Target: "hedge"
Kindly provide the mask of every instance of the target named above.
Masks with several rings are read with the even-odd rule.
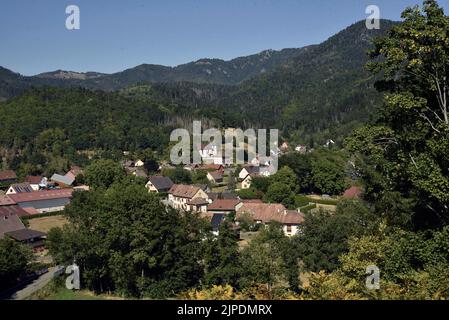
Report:
[[[63,214],[63,211],[58,211],[56,212],[52,212],[37,214],[32,215],[24,216],[21,217],[22,220],[30,220],[40,218],[55,216],[58,216]]]

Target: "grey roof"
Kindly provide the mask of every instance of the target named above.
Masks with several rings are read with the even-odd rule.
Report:
[[[24,225],[20,219],[16,214],[11,214],[7,215],[4,215],[0,217],[0,239],[4,237],[5,233],[6,233],[23,229],[25,229]]]
[[[223,214],[214,214],[212,217],[211,222],[212,228],[215,232],[216,231],[220,228],[219,227],[223,221],[225,217],[225,215]]]
[[[172,180],[168,177],[160,176],[151,176],[150,175],[149,180],[157,190],[166,190],[170,189],[173,185],[173,184]]]
[[[139,167],[127,167],[126,170],[130,173],[138,177],[140,177],[147,178],[148,176],[144,169]]]
[[[55,182],[64,184],[69,186],[72,185],[75,180],[73,177],[58,175],[60,174],[54,174],[51,178],[51,180]]]
[[[249,174],[253,174],[261,172],[260,171],[260,167],[258,166],[247,166],[242,169],[242,170],[245,169],[246,169],[246,170]]]
[[[8,232],[6,234],[14,239],[18,241],[24,241],[39,238],[45,237],[46,233],[30,229],[22,229],[14,231]]]
[[[30,184],[31,183],[26,182],[22,183],[13,184],[9,187],[13,188],[16,193],[34,192],[32,191],[34,191]]]
[[[209,192],[211,193],[207,193],[208,197],[212,200],[223,199],[227,200],[234,199],[238,199],[240,198],[236,195],[230,192],[223,192],[219,193]]]

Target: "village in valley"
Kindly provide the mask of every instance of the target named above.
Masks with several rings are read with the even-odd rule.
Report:
[[[203,163],[175,167],[168,162],[161,164],[155,172],[148,172],[144,161],[131,158],[130,152],[123,152],[124,159],[120,161],[120,165],[127,174],[135,177],[144,183],[149,193],[157,194],[163,204],[180,211],[196,213],[210,222],[213,234],[218,235],[220,225],[226,217],[232,217],[233,228],[242,243],[247,243],[260,227],[275,222],[280,224],[285,235],[291,237],[301,232],[301,225],[304,221],[304,213],[321,208],[333,211],[341,195],[336,196],[312,194],[306,195],[308,200],[299,207],[290,210],[283,203],[275,203],[256,198],[241,196],[240,191],[250,190],[254,179],[276,177],[276,171],[272,163],[273,158],[287,154],[294,155],[304,155],[314,150],[307,150],[306,146],[299,145],[292,150],[286,141],[269,156],[257,156],[249,163],[242,165],[230,165],[231,161],[217,156],[217,148],[203,143],[198,150]],[[26,176],[21,182],[13,170],[0,170],[0,238],[9,237],[16,241],[29,245],[40,261],[52,262],[45,247],[46,233],[54,227],[62,227],[67,221],[63,214],[64,210],[76,192],[89,192],[90,186],[83,184],[83,169],[73,164],[67,173],[54,173],[51,177],[37,176]],[[202,176],[202,183],[174,183],[167,172],[179,171],[189,174],[198,174]],[[355,200],[361,195],[360,187],[352,186],[341,197]],[[329,149],[329,141],[324,147]]]

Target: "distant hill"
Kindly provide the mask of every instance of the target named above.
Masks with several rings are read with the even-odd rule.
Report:
[[[181,82],[210,83],[226,85],[236,85],[255,76],[269,72],[301,53],[310,47],[296,49],[286,49],[279,51],[267,50],[260,53],[227,61],[216,59],[203,59],[174,67],[149,64],[145,64],[113,74],[105,74],[94,72],[83,73],[60,70],[44,73],[31,77],[25,77],[3,68],[0,74],[0,97],[8,98],[32,86],[41,86],[46,85],[60,87],[75,87],[80,86],[85,88],[97,90],[112,91],[120,90],[141,83],[168,83]]]
[[[70,71],[58,70],[57,71],[49,72],[40,74],[36,76],[36,78],[47,79],[73,80],[86,80],[98,78],[104,76],[106,76],[106,74],[95,72],[89,72],[83,73]]]

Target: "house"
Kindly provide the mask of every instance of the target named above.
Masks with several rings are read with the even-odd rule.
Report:
[[[212,226],[212,230],[215,235],[218,235],[219,226],[222,223],[226,216],[232,213],[235,213],[238,205],[240,204],[241,200],[237,199],[215,199],[207,208],[207,213],[206,217],[210,219]]]
[[[186,185],[174,184],[169,191],[168,201],[171,206],[176,209],[188,211],[190,207],[187,202],[191,202],[193,199],[198,198],[208,199],[206,192],[199,187],[191,185]]]
[[[271,165],[271,164],[267,166],[263,166],[259,168],[259,174],[257,175],[264,177],[268,177],[275,174],[277,171],[277,170],[274,165]]]
[[[146,185],[146,187],[149,191],[150,192],[163,193],[168,192],[173,185],[173,184],[172,180],[168,177],[160,176],[150,176],[148,181]]]
[[[191,186],[197,187],[204,191],[205,193],[209,193],[211,191],[209,185],[207,184],[194,184]]]
[[[241,202],[244,203],[265,203],[260,199],[241,199]]]
[[[335,144],[335,141],[331,140],[333,139],[328,139],[324,145],[324,147],[328,147],[326,148],[330,147],[330,146]]]
[[[241,185],[241,189],[249,189],[251,187],[252,181],[253,178],[259,176],[258,174],[249,174],[242,180]]]
[[[288,142],[283,142],[280,147],[280,150],[283,152],[285,152],[289,150],[289,146]]]
[[[134,164],[135,167],[144,167],[144,162],[141,160],[137,160]]]
[[[192,164],[184,167],[185,170],[192,171],[198,170],[211,171],[224,171],[224,166],[220,164]]]
[[[47,235],[46,233],[30,229],[25,228],[17,230],[14,231],[6,232],[5,235],[8,236],[14,240],[22,243],[27,245],[32,248],[33,252],[36,253],[41,252],[45,250],[45,240]]]
[[[83,174],[83,170],[80,167],[76,166],[71,166],[71,168],[68,173],[66,173],[65,177],[70,178],[68,179],[73,179],[75,181],[77,177]]]
[[[203,213],[207,213],[207,210],[209,203],[208,199],[199,197],[197,198],[195,198],[187,202],[187,207],[188,205],[187,211],[198,212]]]
[[[35,192],[41,189],[45,189],[47,186],[48,181],[47,178],[40,176],[28,176],[25,178],[25,182],[29,183]]]
[[[73,190],[76,191],[90,191],[90,187],[86,185],[81,185],[73,187]]]
[[[36,210],[39,213],[55,212],[64,210],[65,206],[69,203],[72,197],[73,189],[67,189],[46,190],[38,191],[27,193],[22,193],[12,194],[7,196],[16,204],[25,210],[32,208]]]
[[[204,143],[199,146],[198,146],[197,150],[201,156],[202,162],[207,163],[221,165],[223,164],[223,158],[219,153],[218,146],[214,144],[208,143]]]
[[[18,215],[12,213],[6,214],[0,213],[0,239],[3,239],[8,232],[10,232],[25,229],[25,227]]]
[[[347,199],[359,199],[362,193],[363,192],[361,188],[356,186],[352,186],[344,192],[343,197]]]
[[[0,216],[15,215],[16,215],[19,217],[28,216],[29,214],[29,213],[19,206],[15,204],[14,205],[2,206],[0,206]]]
[[[71,176],[66,176],[68,175],[63,176],[58,174],[53,174],[53,175],[50,180],[58,185],[59,187],[64,188],[70,188],[73,184],[75,182],[75,178]]]
[[[301,154],[305,154],[307,151],[307,147],[303,145],[297,145],[299,146],[295,147],[295,151],[300,153]]]
[[[11,170],[1,170],[0,173],[0,187],[3,186],[7,186],[14,183],[17,183],[17,176],[15,172]]]
[[[223,181],[223,172],[221,171],[214,171],[212,172],[208,172],[207,174],[207,178],[210,182],[215,184],[224,182]]]
[[[226,215],[231,213],[236,212],[236,208],[241,201],[237,199],[217,199],[210,204],[207,209],[208,213],[213,214],[224,214]]]
[[[288,210],[281,204],[253,203],[240,203],[237,207],[236,215],[237,219],[248,213],[255,223],[260,223],[265,225],[273,221],[282,224],[284,234],[288,236],[292,236],[298,233],[300,225],[304,222],[304,215],[298,211],[292,210]]]
[[[126,169],[128,173],[137,177],[146,178],[148,178],[148,176],[144,169],[145,168],[139,167],[127,167]]]
[[[218,199],[230,199],[239,200],[239,198],[237,195],[230,192],[226,192],[216,193],[209,192],[208,195],[209,201],[213,201],[212,202]]]
[[[20,193],[33,192],[35,191],[30,184],[31,183],[25,182],[24,183],[20,183],[12,184],[7,191],[6,194],[7,195]]]
[[[82,169],[78,166],[71,166],[71,168],[69,172],[70,173],[75,177],[75,178],[84,173]]]
[[[260,167],[258,166],[246,166],[242,168],[242,169],[239,173],[238,178],[241,180],[245,179],[248,175],[253,174],[259,174],[260,170]]]
[[[5,195],[0,195],[0,207],[5,206],[9,206],[17,204],[16,202],[12,200],[9,196]]]
[[[35,253],[43,250],[46,234],[42,232],[29,229],[27,229],[23,223],[20,218],[25,213],[20,207],[16,206],[12,206],[10,207],[0,207],[0,239],[3,239],[5,237],[9,237],[16,241],[21,242],[28,245],[32,248]]]

